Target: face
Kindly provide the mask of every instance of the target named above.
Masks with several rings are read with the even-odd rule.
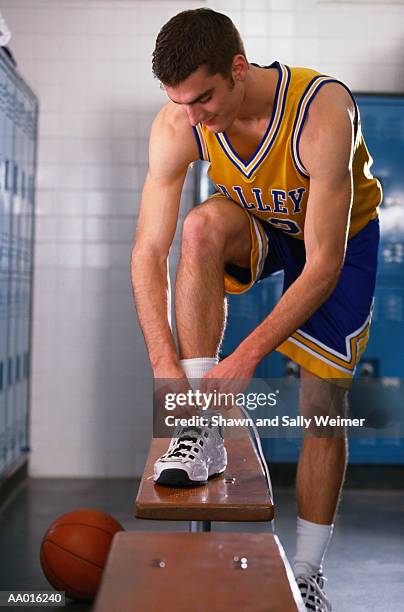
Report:
[[[188,117],[190,124],[194,126],[200,122],[204,123],[211,132],[222,132],[229,128],[236,118],[243,99],[244,91],[243,79],[239,78],[237,72],[232,71],[232,78],[226,79],[221,74],[209,75],[205,66],[201,66],[184,81],[175,87],[165,86],[165,90],[172,101],[182,106]]]

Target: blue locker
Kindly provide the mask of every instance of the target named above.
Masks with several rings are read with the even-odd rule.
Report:
[[[15,82],[12,74],[7,70],[7,78],[5,92],[5,176],[4,211],[3,251],[4,261],[4,291],[6,298],[6,319],[4,376],[5,388],[5,444],[4,459],[6,467],[11,463],[13,453],[12,448],[13,444],[12,435],[12,395],[11,391],[13,378],[13,366],[10,351],[12,340],[11,333],[12,325],[10,321],[13,311],[12,271],[13,255],[12,213],[13,207],[13,179],[14,141],[15,129],[14,122],[15,114],[14,110],[15,102]]]
[[[23,457],[28,447],[28,433],[29,367],[32,289],[32,262],[33,240],[34,188],[36,156],[36,132],[38,109],[37,99],[0,50],[0,121],[1,203],[0,218],[1,237],[0,260],[0,468],[0,477]]]
[[[7,220],[5,213],[5,157],[6,123],[5,116],[6,102],[7,78],[5,73],[0,67],[0,474],[4,471],[5,465],[6,441],[5,400],[5,368],[7,353],[7,284],[5,239]]]

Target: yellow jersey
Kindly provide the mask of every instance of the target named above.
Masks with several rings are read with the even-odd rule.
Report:
[[[201,159],[210,162],[209,176],[221,194],[237,203],[253,215],[298,239],[303,239],[305,218],[310,186],[310,177],[301,160],[299,153],[299,141],[310,104],[321,87],[327,83],[340,83],[352,95],[348,88],[340,81],[307,68],[289,67],[276,61],[269,67],[276,67],[279,75],[272,114],[266,131],[256,151],[247,161],[241,159],[233,148],[225,132],[213,133],[202,123],[193,127]],[[348,237],[354,236],[372,219],[376,218],[382,197],[380,182],[372,176],[370,169],[373,161],[367,149],[361,129],[359,111],[355,102],[357,116],[352,169],[353,173],[353,200]],[[333,204],[327,201],[326,206]]]

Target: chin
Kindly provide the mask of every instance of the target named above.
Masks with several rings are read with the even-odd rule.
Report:
[[[211,125],[205,124],[209,131],[213,133],[218,133],[222,131],[223,131],[221,127],[216,124],[209,124]]]

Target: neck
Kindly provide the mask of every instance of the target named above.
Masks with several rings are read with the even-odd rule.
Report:
[[[276,69],[263,69],[250,64],[250,68],[247,73],[246,79],[244,85],[245,88],[243,100],[236,118],[243,121],[262,119],[266,117],[270,114],[274,103],[277,82],[278,80],[278,73]]]

